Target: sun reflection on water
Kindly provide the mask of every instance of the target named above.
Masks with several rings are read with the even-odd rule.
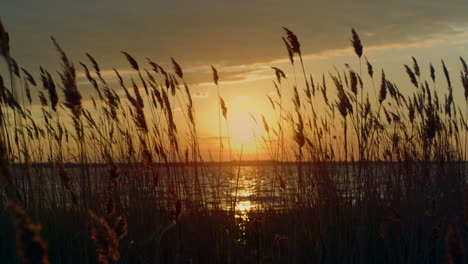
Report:
[[[236,224],[240,232],[240,238],[236,241],[241,244],[245,244],[246,242],[245,235],[246,237],[246,225],[249,220],[249,213],[257,209],[257,204],[253,197],[257,190],[259,186],[259,179],[256,174],[256,170],[251,167],[243,167],[239,169],[238,176],[233,179],[231,183],[232,183],[234,187],[231,196],[236,197],[235,202],[235,215]]]

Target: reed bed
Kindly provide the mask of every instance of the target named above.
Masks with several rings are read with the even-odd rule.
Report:
[[[242,151],[238,161],[206,160],[201,153],[196,120],[204,117],[197,116],[189,84],[185,81],[182,67],[171,57],[172,69],[166,69],[150,59],[139,61],[126,52],[121,53],[135,73],[124,77],[114,68],[116,82],[105,79],[94,55],[86,54],[88,60],[74,64],[56,39],[51,39],[62,65],[56,78],[55,70],[40,68],[38,78],[18,65],[10,54],[9,35],[0,22],[0,52],[9,76],[0,76],[0,114],[1,118],[0,165],[1,172],[0,211],[3,227],[0,231],[0,258],[2,263],[350,263],[464,263],[467,241],[468,207],[466,175],[467,143],[468,67],[462,57],[460,72],[449,72],[443,60],[437,68],[432,64],[422,67],[414,57],[403,68],[413,87],[399,87],[386,77],[384,70],[375,70],[365,55],[364,48],[356,30],[351,30],[351,44],[356,54],[357,70],[349,65],[315,78],[305,70],[299,38],[285,27],[283,39],[294,76],[289,76],[281,69],[272,66],[276,95],[268,97],[278,120],[252,117],[265,128],[267,135],[255,139],[267,149],[272,161],[248,169],[242,161]],[[218,85],[220,154],[223,147],[221,128],[229,118],[229,110],[219,91],[222,79],[213,65],[213,84]],[[85,96],[77,85],[77,67],[83,72],[93,91]],[[260,179],[245,197],[240,193],[245,181]],[[463,89],[466,105],[457,105],[453,95],[455,89]],[[182,109],[183,126],[175,120],[175,108]],[[249,201],[249,210],[241,210],[238,203]],[[454,75],[459,76],[459,82],[451,81]]]

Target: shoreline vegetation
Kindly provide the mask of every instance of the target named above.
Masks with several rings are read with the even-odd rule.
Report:
[[[50,37],[62,66],[58,71],[39,68],[39,79],[17,64],[12,55],[9,34],[0,21],[0,66],[8,74],[0,76],[0,203],[0,263],[375,263],[465,263],[468,237],[468,193],[466,160],[468,156],[468,65],[460,56],[461,69],[450,72],[443,61],[422,67],[414,57],[402,68],[412,83],[402,88],[387,78],[383,69],[374,69],[365,55],[363,45],[356,30],[351,30],[350,43],[356,55],[356,70],[350,64],[315,78],[305,70],[299,38],[290,29],[284,28],[283,40],[290,63],[292,75],[273,66],[275,94],[266,96],[278,119],[269,121],[264,115],[251,118],[264,128],[266,134],[254,140],[269,153],[270,161],[243,160],[243,145],[238,153],[233,153],[229,132],[230,110],[223,98],[222,79],[215,67],[211,66],[213,81],[217,91],[218,135],[220,141],[213,158],[207,159],[201,154],[196,122],[204,117],[199,116],[192,100],[191,87],[185,82],[183,68],[172,58],[170,71],[147,57],[145,62],[138,61],[127,52],[121,52],[134,72],[133,76],[123,76],[114,68],[116,83],[104,78],[97,60],[87,52],[85,62],[73,63],[55,38]],[[94,92],[82,96],[75,66],[80,67]],[[465,104],[454,99],[454,89],[463,89]],[[183,126],[175,118],[175,108],[182,109]],[[223,160],[222,151],[229,151],[231,158]],[[90,99],[92,104],[84,106],[83,101]]]
[[[304,161],[300,162],[292,161],[259,160],[233,160],[231,161],[225,161],[219,162],[215,161],[193,162],[179,162],[165,163],[153,162],[154,166],[159,167],[178,167],[187,166],[191,167],[196,166],[205,166],[209,167],[226,166],[297,166],[298,164],[307,165],[323,164],[323,162],[315,161]],[[328,161],[328,165],[354,165],[358,166],[362,163],[358,161]],[[367,161],[366,165],[401,164],[401,161]],[[43,163],[32,163],[33,166],[40,168],[49,167],[54,168],[55,164]],[[106,167],[109,165],[105,163],[96,163],[90,162],[85,165],[88,167]],[[84,166],[84,164],[70,163],[64,163],[65,168],[78,168]],[[423,165],[440,163],[440,161],[422,161],[413,163]],[[468,164],[468,161],[448,161],[444,164]],[[28,164],[13,164],[14,168],[27,168]],[[143,167],[141,166],[145,165],[141,162],[135,162],[135,165]],[[120,163],[116,162],[115,164],[120,167],[125,165],[125,163]]]

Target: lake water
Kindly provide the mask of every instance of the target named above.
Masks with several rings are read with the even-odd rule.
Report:
[[[225,166],[154,166],[152,173],[146,173],[142,167],[133,168],[126,166],[120,166],[120,175],[116,189],[122,206],[127,207],[150,206],[156,208],[169,207],[172,192],[181,200],[184,207],[206,206],[211,209],[216,209],[234,211],[237,218],[246,218],[249,211],[274,210],[313,203],[320,197],[320,192],[327,192],[327,196],[345,197],[351,200],[363,195],[370,195],[369,190],[383,197],[400,193],[404,195],[411,191],[408,182],[416,185],[431,182],[437,185],[438,175],[444,174],[463,173],[467,180],[466,163],[454,163],[448,164],[432,163],[406,164],[382,163],[354,164],[328,163],[322,164],[256,165],[240,166],[235,165]],[[111,183],[106,165],[94,165],[90,166],[66,166],[72,177],[72,189],[80,201],[85,199],[88,204],[104,199]],[[63,185],[57,170],[45,165],[35,165],[32,170],[35,199],[38,206],[58,208],[72,206],[70,192]],[[26,201],[32,202],[31,190],[27,170],[23,167],[15,167],[14,172],[17,185],[26,195]],[[6,198],[5,193],[0,193],[0,197],[4,202]],[[408,177],[415,178],[410,181]]]

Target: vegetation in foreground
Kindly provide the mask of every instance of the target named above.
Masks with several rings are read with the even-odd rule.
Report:
[[[304,68],[299,40],[293,32],[285,28],[284,41],[295,76],[292,81],[280,68],[274,68],[276,95],[268,97],[278,116],[277,121],[253,116],[256,122],[262,123],[268,136],[257,139],[275,160],[266,184],[249,198],[255,205],[243,218],[235,211],[239,194],[240,165],[219,166],[214,170],[206,166],[201,154],[197,135],[196,114],[192,101],[191,89],[185,81],[182,67],[172,58],[174,74],[148,58],[148,69],[127,53],[122,52],[135,72],[134,78],[125,79],[115,70],[117,84],[104,79],[95,58],[88,54],[89,62],[79,63],[94,91],[89,109],[83,106],[75,67],[56,40],[51,38],[63,64],[57,80],[47,69],[40,68],[40,82],[16,63],[10,53],[8,34],[0,23],[0,52],[8,67],[9,76],[0,77],[1,99],[1,127],[0,162],[2,190],[0,202],[2,225],[0,232],[0,258],[3,263],[188,263],[443,263],[465,263],[468,216],[468,189],[466,184],[467,128],[466,120],[468,108],[454,102],[453,89],[464,89],[465,100],[468,105],[468,67],[461,57],[460,84],[453,82],[444,62],[441,75],[432,64],[424,70],[413,57],[411,66],[404,66],[413,86],[406,94],[382,72],[378,75],[363,54],[363,47],[357,33],[353,29],[351,40],[359,65],[359,71],[349,66],[315,80]],[[219,127],[229,118],[229,110],[220,94],[218,86],[219,108]],[[174,107],[182,107],[185,126],[177,126],[174,117]],[[214,84],[218,84],[218,71],[212,66]]]

